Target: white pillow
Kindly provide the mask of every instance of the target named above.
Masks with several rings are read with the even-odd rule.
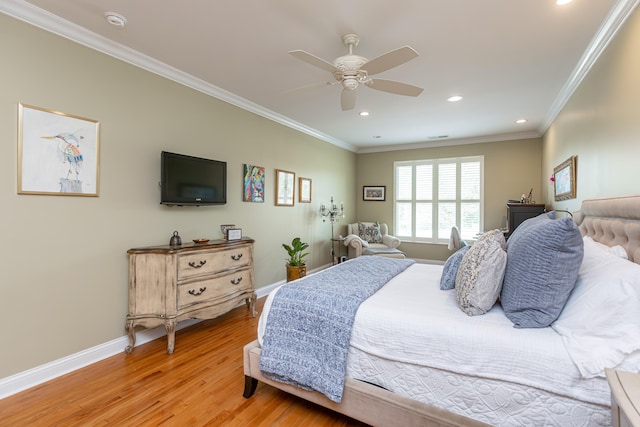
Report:
[[[594,240],[588,236],[583,236],[584,243],[588,241],[593,242],[597,246],[606,251],[614,255],[624,259],[629,259],[626,250],[620,245],[616,245],[611,247],[601,243]]]
[[[584,255],[576,285],[558,319],[550,326],[560,335],[570,356],[584,378],[604,377],[604,368],[614,368],[620,365],[629,369],[629,357],[640,349],[640,266],[615,255],[592,240],[585,238]],[[640,359],[635,357],[636,364],[635,371],[640,370]]]

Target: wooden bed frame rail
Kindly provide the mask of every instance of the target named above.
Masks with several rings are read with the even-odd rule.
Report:
[[[253,395],[259,381],[294,395],[368,424],[384,426],[399,425],[408,427],[412,426],[455,427],[486,427],[490,425],[456,414],[395,394],[377,386],[349,378],[346,379],[342,402],[338,403],[332,401],[322,394],[314,391],[309,391],[268,379],[263,376],[259,368],[260,350],[259,342],[256,340],[244,346],[244,362],[245,384],[244,397],[249,398]]]

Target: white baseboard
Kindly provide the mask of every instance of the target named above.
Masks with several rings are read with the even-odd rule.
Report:
[[[0,379],[0,399],[2,399],[63,375],[107,358],[124,351],[125,347],[130,343],[126,335],[104,343],[19,373]],[[166,335],[166,329],[162,326],[151,329],[136,332],[136,346],[146,343]],[[283,280],[257,289],[256,293],[258,298],[264,297],[275,288],[285,283]],[[178,323],[177,331],[202,321],[196,318]],[[313,273],[325,269],[331,265],[325,265],[308,272]]]
[[[102,360],[124,351],[125,347],[130,343],[126,335],[110,341],[22,372],[0,379],[0,399],[2,399],[60,376]],[[151,329],[136,332],[136,346],[146,343],[166,335],[166,329],[162,326]],[[274,288],[285,282],[281,281],[256,290],[257,297],[260,298],[267,295]],[[176,331],[202,321],[197,318],[178,323]]]

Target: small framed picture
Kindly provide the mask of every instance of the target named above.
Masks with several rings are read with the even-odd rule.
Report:
[[[312,180],[308,178],[299,177],[299,203],[311,203],[312,199]]]
[[[295,184],[295,173],[288,171],[276,169],[276,197],[275,206],[294,206]]]
[[[238,228],[232,228],[227,230],[227,239],[230,240],[237,240],[242,239],[242,229]]]
[[[258,202],[260,203],[264,202],[265,188],[265,168],[260,166],[244,164],[243,171],[243,202]]]
[[[385,194],[386,186],[363,186],[363,201],[385,201]]]

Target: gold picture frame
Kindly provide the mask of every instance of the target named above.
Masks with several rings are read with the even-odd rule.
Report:
[[[311,203],[312,199],[312,179],[300,177],[298,182],[299,192],[299,203]]]
[[[559,201],[576,198],[576,156],[572,156],[554,168],[553,180],[554,186],[554,200]]]
[[[296,173],[284,170],[276,169],[276,195],[275,206],[294,206],[295,184],[295,174]]]
[[[19,103],[18,108],[19,125],[18,130],[18,194],[52,195],[97,197],[99,193],[99,121],[30,105]]]

